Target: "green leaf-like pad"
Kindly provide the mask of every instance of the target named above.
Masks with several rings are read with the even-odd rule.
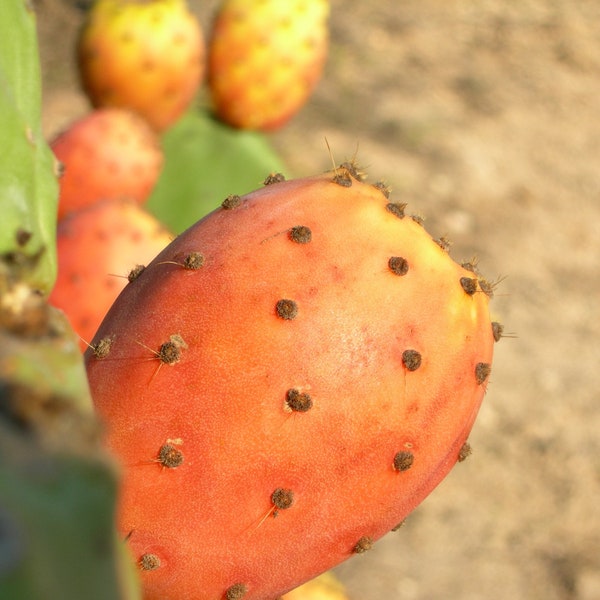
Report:
[[[261,186],[268,174],[275,172],[285,172],[286,168],[263,134],[254,132],[235,130],[218,122],[205,113],[190,112],[166,133],[163,139],[163,146],[165,153],[165,166],[157,186],[148,202],[148,208],[173,231],[179,233],[219,206],[226,197],[232,194],[245,194]]]
[[[2,217],[0,221],[0,255],[12,254],[23,263],[23,277],[36,288],[46,292],[52,288],[56,273],[55,238],[58,185],[54,170],[54,158],[41,132],[41,83],[35,17],[27,0],[1,0],[0,5],[0,129],[2,142],[0,146],[0,205]]]

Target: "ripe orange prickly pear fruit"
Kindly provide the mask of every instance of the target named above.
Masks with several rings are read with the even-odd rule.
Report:
[[[173,124],[188,107],[198,91],[205,69],[205,45],[203,35],[197,20],[189,11],[185,0],[97,0],[91,9],[81,32],[77,49],[80,75],[83,87],[95,107],[114,106],[132,109],[142,115],[156,130],[161,131]]]
[[[119,527],[138,563],[146,600],[239,599],[275,598],[354,555],[367,551],[422,501],[458,461],[488,384],[495,336],[488,309],[488,285],[475,273],[459,266],[416,220],[404,215],[404,205],[389,201],[386,186],[364,184],[352,163],[330,173],[302,179],[275,182],[245,196],[232,198],[175,239],[118,297],[96,334],[94,345],[113,340],[108,357],[86,352],[87,371],[95,405],[107,427],[107,444],[124,465],[124,475],[118,511]]]
[[[271,130],[282,126],[303,106],[320,78],[326,56],[328,40],[327,20],[329,11],[329,2],[324,0],[224,0],[215,20],[209,45],[208,78],[215,110],[219,118],[234,127],[250,129]]]
[[[160,174],[163,163],[163,154],[156,134],[142,118],[128,110],[118,109],[98,109],[78,120],[51,142],[51,149],[64,168],[60,181],[60,193],[58,215],[59,220],[70,212],[107,199],[120,199],[127,198],[142,204],[148,198]]]
[[[125,285],[174,238],[154,217],[134,202],[123,200],[101,202],[70,214],[59,223],[57,233],[58,274],[55,286],[49,298],[50,303],[65,312],[77,334],[85,341],[90,341],[109,308]],[[83,351],[87,345],[82,341],[81,346]]]

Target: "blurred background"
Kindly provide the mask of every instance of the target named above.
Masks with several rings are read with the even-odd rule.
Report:
[[[355,156],[374,181],[383,179],[392,187],[394,201],[408,202],[411,212],[423,215],[433,236],[446,235],[453,243],[450,253],[459,261],[477,255],[484,276],[499,283],[491,310],[510,335],[496,345],[495,363],[487,395],[470,440],[474,450],[409,518],[404,527],[377,543],[371,552],[355,557],[337,569],[353,600],[538,600],[599,600],[600,594],[600,2],[596,0],[424,0],[386,1],[332,0],[330,54],[324,76],[309,104],[285,127],[269,137],[289,167],[288,175],[308,175],[331,167],[326,137],[337,163]],[[37,0],[44,84],[44,126],[48,138],[89,108],[78,87],[73,47],[84,14],[73,0]],[[207,32],[218,1],[191,0],[190,5]]]

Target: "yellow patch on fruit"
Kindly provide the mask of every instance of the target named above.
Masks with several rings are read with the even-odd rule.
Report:
[[[349,600],[345,588],[339,580],[330,572],[326,572],[320,576],[294,589],[283,596],[281,600]]]

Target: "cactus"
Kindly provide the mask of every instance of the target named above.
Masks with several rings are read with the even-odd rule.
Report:
[[[285,166],[265,136],[257,132],[232,129],[202,112],[190,112],[164,134],[162,144],[165,156],[165,163],[157,185],[147,203],[147,208],[173,231],[179,233],[219,205],[225,196],[231,194],[242,194],[260,184],[268,171],[286,171]]]
[[[2,259],[0,266],[0,597],[21,600],[48,598],[109,600],[137,598],[137,583],[130,569],[131,561],[113,527],[117,478],[114,464],[100,445],[98,426],[91,404],[77,339],[63,314],[49,306],[44,298],[21,279],[22,265],[16,268]]]
[[[0,421],[0,519],[2,531],[0,555],[0,597],[18,600],[33,600],[45,598],[111,600],[138,597],[132,571],[125,571],[130,562],[121,541],[117,539],[113,529],[113,510],[116,482],[113,470],[105,460],[86,455],[56,450],[51,452],[47,445],[31,438],[31,424],[24,424],[22,415],[17,414],[9,423],[5,414]],[[67,402],[61,408],[66,412],[58,418],[53,414],[62,399],[40,395],[28,387],[3,386],[1,391],[2,413],[7,411],[6,401],[18,398],[21,409],[28,403],[40,411],[39,417],[73,424],[67,431],[81,445],[85,445],[85,419],[75,419]],[[116,572],[117,559],[120,554],[123,572]],[[47,429],[47,423],[38,422],[34,425]],[[46,408],[50,415],[43,414]]]
[[[146,598],[273,598],[347,558],[363,553],[410,512],[468,452],[467,438],[489,380],[493,343],[503,336],[501,325],[489,321],[488,302],[494,290],[473,265],[452,263],[444,239],[433,242],[416,218],[404,217],[404,204],[389,201],[385,184],[366,185],[355,163],[346,163],[328,174],[283,183],[281,174],[267,176],[264,189],[240,198],[269,172],[285,170],[262,136],[233,130],[202,113],[190,113],[164,135],[167,164],[149,206],[178,233],[222,202],[210,216],[178,237],[146,269],[134,270],[87,352],[88,375],[108,432],[106,447],[92,404],[77,338],[65,317],[45,302],[56,276],[57,163],[41,135],[39,66],[32,0],[0,0],[0,125],[3,135],[0,175],[2,218],[0,225],[0,597],[15,600],[138,600],[141,578]],[[126,476],[116,504],[119,474],[107,446],[120,458]]]
[[[2,228],[0,232],[0,255],[8,256],[23,266],[23,276],[32,286],[45,292],[50,290],[56,274],[55,237],[55,220],[58,186],[53,170],[54,158],[42,136],[40,108],[41,96],[40,71],[37,45],[35,15],[26,0],[4,0],[0,5],[0,130],[2,134],[0,181],[0,191],[2,195]]]
[[[114,463],[100,445],[98,424],[91,406],[88,386],[76,338],[63,314],[49,306],[44,298],[54,283],[56,268],[55,230],[58,189],[52,154],[41,134],[40,78],[34,13],[24,0],[3,0],[0,4],[0,128],[2,135],[0,182],[2,217],[0,224],[0,597],[15,600],[35,600],[45,598],[109,600],[133,600],[139,597],[137,581],[123,543],[118,537],[112,524],[118,480]]]

